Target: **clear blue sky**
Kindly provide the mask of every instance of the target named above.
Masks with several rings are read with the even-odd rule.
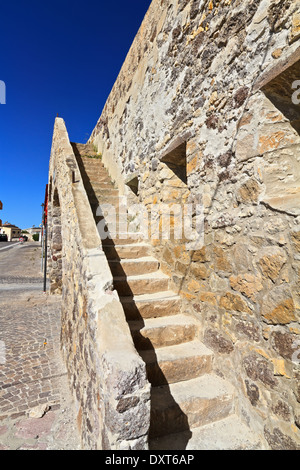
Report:
[[[94,128],[128,51],[152,0],[93,0],[16,0],[1,2],[0,55],[0,79],[6,83],[6,104],[0,104],[0,199],[3,203],[3,209],[0,213],[0,219],[24,228],[40,224],[46,184],[48,179],[48,166],[54,121],[57,114],[65,120],[71,141],[85,143]]]

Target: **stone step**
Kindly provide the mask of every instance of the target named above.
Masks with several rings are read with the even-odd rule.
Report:
[[[99,166],[90,166],[84,165],[84,170],[86,174],[90,175],[95,174],[104,176],[109,178],[109,173],[103,168]]]
[[[98,184],[106,183],[111,184],[113,187],[113,184],[109,177],[107,176],[94,175],[87,174],[87,176],[89,180],[90,183],[94,186],[95,183],[100,183]]]
[[[100,158],[89,158],[92,156],[96,157],[95,156],[99,154],[95,151],[93,144],[87,144],[75,143],[71,142],[75,155],[80,155],[82,159],[82,161],[86,161],[93,160],[100,161]]]
[[[264,450],[264,446],[261,438],[256,434],[234,414],[225,418],[203,426],[195,428],[190,431],[185,431],[164,436],[157,438],[151,439],[149,443],[149,450],[157,451],[162,450]]]
[[[94,194],[98,197],[103,197],[101,196],[107,197],[105,196],[118,197],[119,200],[119,191],[118,189],[110,188],[105,188],[100,187],[96,188],[93,188],[94,192]]]
[[[112,246],[104,243],[103,244],[103,250],[105,251],[108,260],[121,259],[133,259],[147,256],[151,256],[151,248],[148,244],[144,243],[134,243],[126,245],[122,244]]]
[[[168,384],[192,379],[208,373],[212,371],[213,352],[207,348],[204,344],[197,340],[181,344],[148,350],[140,351],[140,354],[146,364],[148,381],[154,386]]]
[[[107,238],[103,239],[103,244],[112,246],[115,245],[129,245],[138,243],[142,243],[144,239],[142,234],[137,232],[136,233],[120,232],[116,234],[114,232],[110,232],[110,238]]]
[[[112,181],[106,182],[108,181],[101,182],[103,181],[95,181],[97,182],[93,182],[93,186],[92,187],[94,191],[95,192],[100,190],[100,191],[104,189],[112,191],[118,191],[118,190],[114,185]]]
[[[148,273],[152,273],[158,270],[159,264],[157,260],[153,257],[146,257],[140,258],[131,260],[131,259],[118,260],[110,261],[109,263],[113,276],[124,276],[124,275],[128,276],[144,274]]]
[[[105,183],[101,183],[101,181],[99,182],[100,181],[95,181],[93,184],[93,189],[94,187],[95,191],[103,186],[101,185]],[[117,189],[114,185],[114,184],[111,179],[109,181],[113,189]],[[108,177],[109,179],[109,175],[107,175]]]
[[[114,287],[117,291],[120,296],[133,295],[137,295],[158,292],[167,290],[169,286],[169,277],[160,271],[158,269],[157,271],[150,273],[136,275],[124,276],[115,276],[113,280],[114,282]]]
[[[82,158],[82,163],[85,169],[102,169],[102,170],[107,172],[106,168],[105,168],[101,159],[97,158]]]
[[[101,200],[102,201],[90,202],[92,209],[96,207],[99,207],[99,212],[101,209],[101,215],[106,217],[105,218],[109,221],[113,221],[116,213],[118,217],[122,217],[123,222],[123,218],[127,225],[127,212],[124,212],[122,208],[121,208],[117,205],[113,205],[112,203],[104,202]],[[100,216],[100,211],[99,214]]]
[[[117,207],[112,208],[112,206],[109,207],[109,213],[107,214],[104,206],[98,203],[90,203],[94,218],[97,225],[101,220],[102,222],[101,227],[105,227],[109,232],[115,234],[116,230],[120,231],[127,227],[127,223],[126,216],[122,213],[119,212],[119,208]],[[100,235],[103,239],[107,238],[107,234],[103,238],[101,233]]]
[[[99,207],[103,206],[103,211],[107,218],[108,217],[110,216],[110,206],[113,206],[116,213],[120,212],[119,200],[119,196],[112,196],[108,195],[104,196],[105,195],[100,195],[98,198],[97,195],[90,195],[89,198],[90,203],[93,207],[96,205],[101,206]],[[127,220],[127,212],[123,212],[124,216]]]
[[[88,198],[89,197],[93,198],[91,197],[95,196],[98,198],[102,196],[106,196],[105,197],[109,196],[114,197],[118,197],[119,195],[119,190],[112,187],[106,187],[108,186],[102,187],[102,185],[99,185],[98,188],[94,188],[94,186],[90,188],[87,189]]]
[[[102,163],[88,164],[85,163],[84,165],[84,169],[86,173],[95,172],[100,172],[105,175],[108,175],[108,173],[106,169],[100,164]]]
[[[235,396],[234,389],[231,384],[217,376],[210,374],[206,374],[200,377],[185,381],[157,387],[152,387],[151,396],[151,407],[150,438],[186,431],[223,419],[234,413],[234,402]]]
[[[96,154],[92,156],[96,157],[94,158],[89,158],[81,157],[83,165],[86,167],[87,166],[100,166],[105,169],[105,167],[101,159],[100,158],[96,158],[98,154]]]
[[[155,293],[140,295],[132,297],[120,297],[127,320],[136,320],[161,317],[173,315],[180,313],[181,307],[181,298],[175,293],[169,290],[164,292]]]
[[[102,163],[99,159],[93,158],[95,159],[84,160],[83,162],[83,166],[85,171],[93,171],[95,170],[105,172],[107,173],[107,171]]]
[[[169,316],[152,318],[142,320],[130,321],[128,322],[135,346],[136,346],[137,350],[149,350],[149,349],[166,347],[191,341],[195,339],[198,332],[198,325],[195,319],[186,315],[178,314]]]
[[[104,178],[109,180],[110,182],[111,180],[108,173],[106,171],[99,169],[85,169],[85,172],[87,176],[91,179],[91,178],[95,178],[96,180],[100,178]]]
[[[100,158],[96,158],[96,156],[95,154],[95,158],[88,158],[82,157],[82,161],[85,167],[92,166],[98,166],[104,169],[105,169],[105,165],[104,167],[103,163]]]
[[[124,218],[122,214],[120,215],[116,208],[115,214],[110,214],[109,216],[97,215],[101,213],[100,208],[98,213],[98,207],[96,204],[91,207],[96,225],[97,225],[100,237],[103,241],[103,246],[111,246],[114,250],[115,259],[120,259],[114,247],[119,245],[124,246],[124,243],[112,243],[112,238],[115,234],[116,230],[124,233],[124,230],[127,226],[127,222]],[[135,240],[135,245],[137,242]]]
[[[87,184],[85,182],[85,186],[88,197],[91,197],[97,194],[97,196],[109,194],[115,195],[112,193],[115,191],[117,191],[111,183],[103,182],[99,184],[99,189],[98,187],[97,192],[95,192],[94,183],[93,185]]]

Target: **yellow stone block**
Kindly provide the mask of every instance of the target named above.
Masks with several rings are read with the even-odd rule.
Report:
[[[203,302],[206,302],[212,305],[217,306],[217,303],[216,294],[209,292],[203,292],[199,293],[199,300]]]
[[[147,172],[144,172],[142,179],[143,182],[145,182],[147,178],[148,178],[150,174],[149,171],[145,171]]]
[[[289,329],[290,332],[295,334],[300,335],[300,327],[294,326],[290,326]]]
[[[186,298],[186,299],[190,301],[193,300],[197,299],[196,295],[186,292],[182,292],[181,295]]]
[[[283,359],[272,358],[266,351],[260,348],[254,348],[250,348],[253,350],[270,361],[273,364],[274,368],[274,375],[283,376],[288,377],[286,378],[291,378],[286,369],[286,361]]]
[[[191,140],[187,142],[186,147],[186,151],[187,155],[191,155],[192,154],[196,151],[197,145],[197,143],[195,141]]]
[[[211,95],[209,102],[209,104],[212,104],[216,102],[218,98],[218,94],[217,91],[214,91]]]
[[[178,260],[179,258],[182,262],[186,262],[190,261],[190,257],[188,252],[187,251],[184,246],[180,245],[178,245],[173,248],[174,257],[175,256]]]
[[[195,155],[187,164],[187,168],[186,170],[188,175],[192,173],[197,167],[198,163],[198,155]]]
[[[188,291],[193,292],[199,292],[200,288],[201,288],[201,284],[197,281],[193,279],[188,282],[187,287]]]
[[[295,137],[291,135],[290,136],[286,136],[286,132],[282,131],[277,131],[272,134],[270,134],[264,135],[259,138],[259,153],[262,154],[269,151],[277,149],[280,145],[286,145],[295,143]]]
[[[290,43],[295,41],[296,40],[300,37],[300,12],[297,12],[293,15],[292,20],[292,26],[289,38],[289,41]]]
[[[266,358],[266,359],[270,359],[270,357],[263,349],[254,347],[253,350],[256,352],[260,355]]]
[[[276,59],[280,57],[282,53],[282,48],[279,48],[275,49],[272,53],[272,57]]]
[[[286,364],[284,359],[277,359],[273,358],[271,360],[274,366],[274,375],[284,376],[288,378],[292,378],[288,374],[286,370]]]

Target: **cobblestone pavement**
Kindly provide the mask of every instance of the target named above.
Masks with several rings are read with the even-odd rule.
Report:
[[[43,292],[43,282],[40,257],[41,249],[37,243],[25,243],[0,252],[0,450],[80,450],[80,443],[75,418],[76,414],[69,389],[66,370],[61,357],[60,348],[60,309],[61,297],[51,296]]]

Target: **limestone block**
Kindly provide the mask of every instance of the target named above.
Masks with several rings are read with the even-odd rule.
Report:
[[[244,273],[236,276],[232,276],[229,278],[231,287],[235,290],[240,292],[251,300],[256,301],[257,295],[263,288],[262,280],[260,276],[256,276],[250,273]]]
[[[295,231],[291,232],[291,240],[294,248],[299,254],[300,250],[300,229],[299,231]]]
[[[253,353],[245,357],[243,361],[243,366],[246,372],[248,377],[255,381],[259,381],[258,380],[267,386],[273,388],[277,385],[277,380],[274,376],[274,371],[272,363],[266,359],[262,357],[260,357]]]
[[[222,307],[226,309],[227,310],[234,311],[242,313],[252,314],[252,313],[246,302],[242,299],[240,295],[231,293],[232,292],[228,292],[220,298],[220,307]]]
[[[288,148],[271,152],[264,161],[262,168],[262,176],[265,187],[265,192],[262,198],[262,201],[275,209],[296,215],[300,215],[300,161],[299,154],[300,146],[296,145]]]
[[[192,263],[190,269],[191,275],[195,277],[197,279],[206,279],[208,274],[206,266],[202,264],[198,263]]]
[[[271,343],[275,351],[282,357],[288,360],[293,360],[297,355],[297,351],[299,351],[299,336],[282,330],[276,330],[271,333]]]
[[[295,41],[300,38],[300,12],[295,12],[292,18],[292,27],[289,36],[289,42],[291,43]]]
[[[259,195],[261,191],[260,186],[257,181],[253,178],[250,178],[238,188],[237,193],[237,200],[242,203],[248,204],[257,203],[259,198]]]
[[[201,291],[203,292],[199,292],[199,300],[202,302],[204,302],[214,306],[217,306],[218,304],[217,297],[215,293],[209,292],[205,292]]]
[[[262,274],[270,279],[274,282],[278,277],[282,267],[287,260],[284,250],[277,247],[267,247],[261,252],[259,258],[258,263],[262,272]]]
[[[237,272],[241,272],[251,271],[253,268],[252,259],[254,258],[249,249],[249,242],[247,246],[246,243],[235,243],[237,244],[233,247],[231,259],[232,259]]]
[[[220,271],[231,272],[232,270],[232,264],[230,260],[229,259],[228,252],[227,252],[222,248],[218,246],[214,246],[213,249],[213,258],[214,262],[213,263],[213,267],[215,271]]]
[[[204,343],[212,349],[213,351],[224,354],[228,354],[232,352],[234,348],[232,341],[228,338],[227,338],[222,334],[218,331],[210,328],[205,331],[204,336]]]
[[[268,323],[275,324],[287,324],[297,320],[295,313],[295,305],[291,293],[290,289],[285,285],[275,287],[265,295],[262,303],[261,310],[261,314]]]

